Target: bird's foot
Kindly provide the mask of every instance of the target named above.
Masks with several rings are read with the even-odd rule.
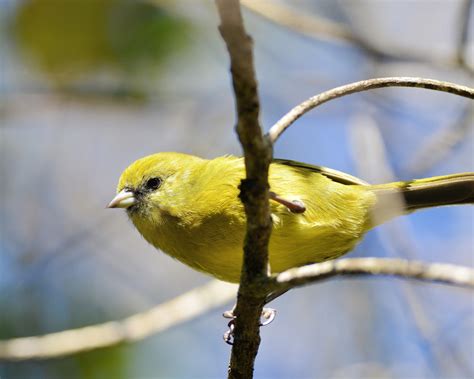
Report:
[[[224,333],[223,338],[226,343],[230,345],[233,345],[234,334],[235,324],[235,319],[231,319],[228,324],[228,330]]]
[[[261,317],[260,326],[264,326],[269,324],[275,319],[276,315],[276,309],[270,308],[266,307],[268,308],[263,308],[261,315]]]
[[[227,311],[223,313],[223,317],[230,319],[228,326],[229,329],[224,333],[223,338],[226,343],[230,345],[233,345],[234,332],[236,316],[234,314],[235,307],[231,310]],[[274,319],[276,315],[276,310],[272,308],[263,308],[261,316],[260,326],[264,326],[270,324]]]

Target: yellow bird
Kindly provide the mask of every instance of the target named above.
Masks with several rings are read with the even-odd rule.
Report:
[[[269,260],[272,273],[295,267],[336,258],[350,251],[371,228],[394,217],[420,209],[445,205],[470,204],[474,203],[474,173],[466,173],[378,185],[371,185],[350,175],[330,169],[287,160],[274,160],[270,166],[269,179],[271,190],[271,213],[273,228],[269,246]],[[115,198],[109,203],[108,208],[126,208],[128,215],[137,229],[150,244],[193,268],[225,281],[238,282],[240,277],[246,221],[243,206],[238,197],[240,181],[246,176],[243,158],[228,156],[208,160],[189,155],[169,152],[156,154],[137,160],[122,173]]]

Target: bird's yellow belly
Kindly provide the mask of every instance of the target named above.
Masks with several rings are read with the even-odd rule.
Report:
[[[274,205],[272,209],[273,229],[269,245],[269,260],[271,272],[277,273],[290,268],[337,258],[351,250],[361,238],[367,229],[367,207],[354,207],[350,209],[319,209],[312,207],[302,214],[297,215],[290,212],[284,207]],[[245,219],[242,213],[235,212],[230,215],[226,213],[218,213],[211,216],[200,218],[200,222],[186,223],[176,218],[164,219],[154,224],[142,223],[140,218],[132,219],[136,227],[150,243],[164,252],[193,268],[229,282],[236,282],[240,280],[245,232]]]
[[[226,228],[226,235],[220,235],[205,228],[197,228],[194,232],[178,233],[173,235],[180,235],[179,239],[174,239],[171,244],[169,238],[159,238],[151,243],[166,253],[193,268],[214,276],[222,280],[232,282],[239,282],[240,277],[243,253],[244,229],[240,227]],[[318,225],[305,231],[300,228],[293,231],[291,227],[274,229],[269,243],[269,260],[271,272],[277,273],[293,267],[301,266],[306,264],[320,262],[336,258],[350,251],[362,236],[362,230],[357,233],[352,232],[348,233],[343,229],[330,226]],[[160,233],[156,232],[150,234],[159,237]],[[203,244],[199,244],[195,241],[207,241]]]

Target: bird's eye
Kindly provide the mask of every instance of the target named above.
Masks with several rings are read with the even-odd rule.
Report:
[[[145,189],[149,191],[153,191],[159,188],[162,182],[161,178],[155,177],[147,180],[144,187],[145,187]]]

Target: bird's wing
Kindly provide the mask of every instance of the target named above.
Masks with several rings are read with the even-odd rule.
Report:
[[[280,164],[311,171],[319,173],[329,178],[334,181],[342,184],[351,185],[370,185],[361,179],[345,173],[332,169],[320,166],[317,166],[295,161],[283,159],[274,159],[273,162],[274,163]]]

